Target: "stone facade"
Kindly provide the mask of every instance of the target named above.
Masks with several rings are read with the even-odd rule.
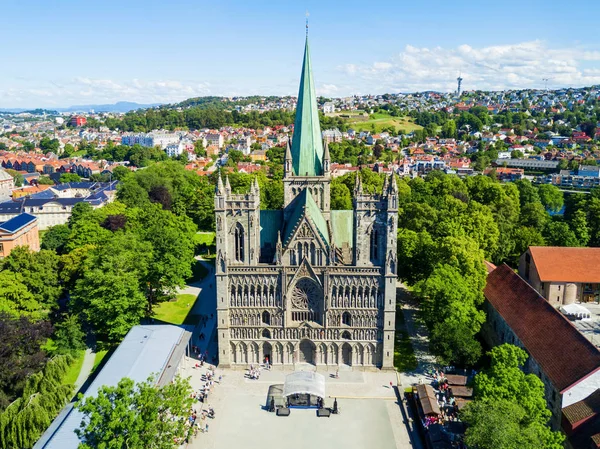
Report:
[[[233,194],[228,181],[219,180],[215,196],[217,258],[216,269],[219,366],[242,367],[268,360],[275,365],[313,364],[319,366],[349,365],[354,367],[393,368],[396,291],[396,241],[398,193],[394,177],[387,178],[381,194],[365,194],[357,177],[353,211],[330,211],[330,163],[328,149],[320,140],[317,107],[310,69],[307,43],[293,143],[287,149],[284,162],[284,208],[278,211],[260,211],[260,186],[255,182],[246,194]]]

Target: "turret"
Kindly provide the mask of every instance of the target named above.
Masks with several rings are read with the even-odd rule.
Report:
[[[282,247],[281,234],[279,230],[278,232],[278,236],[277,240],[275,253],[273,262],[276,264],[280,264],[282,260],[282,255],[283,251]]]
[[[216,194],[220,195],[224,195],[225,194],[225,190],[220,172],[219,171],[218,178],[216,192]]]
[[[356,179],[354,191],[355,195],[359,195],[363,193],[362,182],[359,173],[359,171],[357,171],[356,174]]]
[[[284,172],[285,176],[289,176],[293,175],[293,170],[292,168],[293,164],[291,152],[290,143],[289,137],[288,137],[284,159]]]
[[[232,189],[230,183],[229,178],[230,177],[226,176],[226,180],[225,189],[226,192],[229,196],[232,192]]]
[[[323,169],[325,177],[330,175],[330,163],[331,163],[329,150],[327,141],[324,144]]]

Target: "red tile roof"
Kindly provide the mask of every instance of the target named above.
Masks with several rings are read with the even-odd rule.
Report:
[[[600,248],[574,247],[541,247],[533,246],[528,248],[539,275],[541,282],[560,281],[578,283],[600,283],[600,270],[597,269],[600,265]]]
[[[600,369],[600,351],[591,343],[558,311],[541,296],[525,281],[504,263],[489,274],[484,292],[486,298],[513,331],[529,353],[537,362],[548,377],[556,389],[562,392]]]

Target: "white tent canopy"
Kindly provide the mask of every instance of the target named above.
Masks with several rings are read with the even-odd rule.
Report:
[[[296,394],[308,394],[322,398],[325,398],[325,377],[315,372],[305,371],[298,371],[286,376],[283,392],[283,396],[286,397]]]
[[[572,318],[586,320],[591,319],[591,314],[589,310],[583,306],[578,304],[573,303],[573,304],[564,305],[560,307],[560,311],[565,315]]]

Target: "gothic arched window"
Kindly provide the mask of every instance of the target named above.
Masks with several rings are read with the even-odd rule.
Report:
[[[270,314],[268,311],[264,311],[262,314],[262,322],[265,324],[270,325]]]
[[[344,331],[341,336],[341,338],[347,340],[351,340],[351,336],[350,332],[346,331]]]
[[[342,318],[342,323],[345,325],[351,326],[351,314],[347,311],[343,313]]]
[[[316,265],[316,247],[314,243],[311,243],[310,248],[311,265]]]
[[[271,334],[269,330],[268,329],[264,329],[262,332],[262,337],[265,338],[269,339],[271,338]]]
[[[370,260],[372,263],[376,263],[379,257],[379,243],[378,232],[376,228],[373,228],[370,234]]]
[[[242,226],[238,223],[235,228],[234,240],[235,244],[235,260],[238,262],[244,262],[244,230]]]

